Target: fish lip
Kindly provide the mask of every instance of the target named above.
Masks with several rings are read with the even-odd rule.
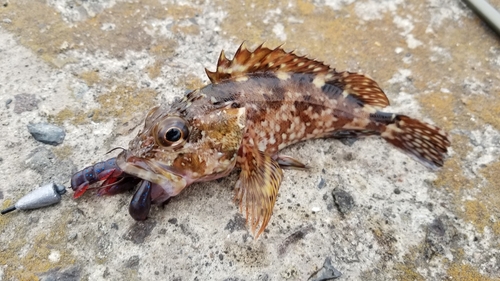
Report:
[[[156,165],[152,161],[132,155],[129,150],[121,152],[116,158],[116,164],[123,172],[150,182],[157,185],[161,186],[169,196],[175,196],[188,185],[188,183],[185,178],[181,175],[172,171],[167,167]]]

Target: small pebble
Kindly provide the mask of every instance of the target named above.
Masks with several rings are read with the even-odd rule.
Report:
[[[343,215],[347,215],[352,209],[354,206],[354,200],[352,196],[347,192],[343,190],[339,189],[335,189],[332,193],[333,196],[336,204],[339,210]]]
[[[342,273],[335,268],[332,264],[331,259],[330,257],[327,257],[324,262],[323,267],[321,268],[312,275],[310,276],[308,280],[315,281],[322,281],[333,280],[341,277]]]
[[[326,182],[325,179],[321,177],[317,187],[319,188],[317,189],[321,189],[325,187],[326,186]]]
[[[401,190],[399,188],[395,188],[394,191],[395,194],[401,194]]]
[[[36,140],[46,144],[53,145],[57,145],[61,144],[64,140],[66,134],[63,129],[54,125],[46,123],[39,123],[35,124],[29,124],[27,127],[30,133]]]
[[[73,233],[68,236],[68,241],[71,241],[77,239],[78,235],[77,233]]]

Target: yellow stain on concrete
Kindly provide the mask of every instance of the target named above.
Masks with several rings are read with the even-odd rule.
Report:
[[[84,110],[73,108],[65,108],[53,115],[49,115],[48,117],[48,121],[55,124],[59,125],[63,125],[65,121],[75,125],[79,125],[89,123],[90,121],[88,117],[89,113],[82,111]]]
[[[468,152],[472,149],[467,136],[461,135],[451,135],[452,139],[452,146],[455,152],[455,156],[447,158],[443,167],[437,172],[438,178],[434,182],[434,186],[440,188],[446,188],[450,192],[459,196],[463,190],[469,189],[474,187],[474,181],[465,176],[463,169],[463,159],[467,156]]]
[[[188,23],[183,25],[182,20],[187,21],[201,12],[198,7],[188,5],[166,4],[153,0],[147,0],[139,2],[125,2],[116,5],[82,21],[70,24],[64,21],[63,16],[50,6],[43,2],[35,1],[10,1],[7,6],[0,9],[0,17],[11,19],[10,23],[1,26],[14,34],[21,44],[29,48],[41,58],[50,63],[55,67],[62,67],[66,63],[74,62],[73,58],[60,59],[60,54],[64,54],[69,51],[82,49],[91,52],[107,52],[110,56],[119,57],[124,56],[126,51],[147,51],[156,58],[156,62],[146,70],[152,79],[161,75],[161,66],[165,59],[173,55],[177,44],[174,40],[163,36],[152,36],[145,32],[145,28],[151,28],[151,21],[172,18],[178,26],[170,31],[173,33],[188,32],[196,35],[198,27]],[[93,121],[98,122],[114,117],[118,118],[121,123],[129,121],[131,117],[146,111],[155,104],[156,93],[148,89],[137,89],[133,87],[118,85],[116,89],[100,95],[95,99],[101,106],[87,112],[79,108],[67,108],[54,115],[48,117],[49,121],[58,124],[69,122],[76,125],[84,124]],[[103,80],[96,69],[76,75],[91,87],[100,84],[111,88],[117,81]],[[103,23],[113,24],[114,28],[110,30],[103,29]]]
[[[91,70],[93,71],[88,71],[80,73],[78,76],[84,81],[85,81],[88,86],[93,86],[99,82],[100,82],[100,78],[99,73],[97,70]]]
[[[98,122],[104,121],[112,117],[123,123],[128,121],[138,114],[144,114],[152,107],[156,104],[156,100],[155,100],[157,93],[152,89],[147,88],[141,89],[131,86],[125,86],[119,85],[113,90],[106,93],[102,94],[95,99],[100,104],[100,108],[95,110],[91,120]]]
[[[396,276],[396,280],[401,281],[425,281],[426,279],[420,274],[416,271],[416,269],[415,265],[410,262],[403,264],[399,264],[395,266],[395,269],[397,273]]]
[[[481,233],[483,232],[485,227],[489,224],[489,213],[484,203],[477,200],[468,200],[463,203],[464,204],[465,212],[463,215],[465,220],[469,222],[473,223],[477,230]]]
[[[6,248],[0,255],[0,264],[5,265],[4,270],[4,278],[7,280],[39,280],[38,275],[55,268],[64,268],[70,266],[75,263],[75,259],[66,247],[66,243],[60,243],[67,240],[67,224],[70,214],[63,214],[61,218],[54,220],[54,225],[39,233],[35,234],[30,230],[30,224],[25,224],[14,226],[12,218],[6,219],[6,223],[5,227],[16,227],[15,233],[23,233],[27,235],[20,235],[10,241]],[[61,257],[56,261],[52,261],[48,258],[52,251],[57,251]],[[1,217],[0,220],[5,220]]]
[[[494,191],[500,189],[497,182],[492,178],[493,170],[500,170],[498,164],[493,163],[482,169],[480,174],[471,178],[466,176],[463,169],[465,165],[464,160],[473,148],[468,136],[460,134],[451,134],[452,145],[455,155],[447,159],[442,169],[437,173],[438,177],[434,183],[436,187],[445,187],[453,195],[451,205],[456,214],[464,220],[473,224],[481,234],[487,226],[495,231],[499,231],[498,223],[494,223],[489,220],[490,214],[499,214],[500,195]],[[432,93],[432,94],[423,95],[418,99],[433,120],[438,120],[445,130],[457,129],[482,131],[488,123],[498,131],[500,128],[500,97],[496,95],[487,96],[477,95],[470,97],[457,94]],[[481,189],[476,195],[475,200],[470,200],[463,204],[464,189]]]
[[[161,70],[166,60],[170,57],[175,53],[175,48],[178,44],[173,40],[171,39],[161,44],[155,44],[149,47],[148,52],[155,57],[155,62],[147,67],[146,70],[150,79],[155,79],[161,75]]]
[[[90,111],[92,112],[86,112],[80,109],[70,108],[66,108],[55,114],[48,116],[48,121],[57,124],[62,124],[66,122],[76,125],[86,124],[90,122],[104,122],[112,119],[117,120],[119,125],[129,121],[137,116],[145,113],[156,104],[156,98],[157,94],[154,90],[147,88],[139,89],[134,86],[127,86],[119,85],[113,89],[96,97],[96,102],[101,106]]]
[[[459,281],[490,281],[495,280],[490,278],[489,278],[479,273],[475,268],[470,265],[466,264],[462,264],[454,263],[449,268],[447,272],[448,276],[450,280]]]
[[[155,61],[153,64],[153,65],[148,66],[146,70],[150,79],[154,79],[160,76],[161,72],[161,69],[163,65],[164,64],[160,61]]]
[[[179,87],[190,90],[195,90],[205,86],[205,85],[201,79],[197,76],[192,74],[189,74],[185,77],[183,77],[177,81],[176,86]]]
[[[220,0],[216,3],[229,13],[222,23],[222,33],[233,39],[236,43],[246,40],[249,46],[265,42],[266,46],[275,47],[285,43],[284,48],[288,50],[296,50],[297,54],[320,60],[339,70],[346,70],[357,71],[361,68],[363,73],[368,73],[384,86],[383,81],[387,81],[398,68],[401,58],[394,56],[394,49],[402,44],[402,40],[386,40],[380,43],[380,38],[400,38],[399,31],[391,28],[393,18],[389,15],[383,15],[382,19],[362,24],[355,14],[355,4],[348,5],[338,12],[326,7],[318,7],[306,1],[292,1],[272,2],[260,0],[256,1],[247,0],[236,3]],[[279,38],[273,30],[278,25],[282,25],[286,40]],[[277,22],[274,13],[280,13],[279,17],[282,21]],[[394,64],[394,68],[386,67]],[[383,61],[383,68],[379,61]]]
[[[500,235],[500,222],[498,219],[500,211],[500,182],[498,179],[498,173],[500,170],[500,160],[490,163],[480,170],[480,172],[486,180],[487,184],[481,191],[481,199],[489,198],[487,200],[482,200],[487,210],[488,214],[497,214],[497,218],[496,222],[492,222],[492,221],[488,219],[485,224],[491,227],[495,235]]]
[[[158,58],[162,58],[162,59],[170,57],[174,54],[176,45],[177,43],[172,39],[170,39],[166,41],[158,44],[153,44],[153,45],[149,47],[149,52],[153,55]]]
[[[16,202],[14,202],[10,199],[4,199],[1,205],[1,210],[5,209],[13,205]],[[5,229],[8,221],[8,217],[6,216],[0,215],[0,229]]]
[[[63,144],[52,148],[52,151],[57,158],[61,160],[68,159],[73,154],[74,150],[72,147],[66,144]]]
[[[490,95],[477,95],[471,98],[465,105],[467,112],[479,119],[482,124],[489,124],[497,130],[500,130],[500,89],[494,89]]]
[[[198,35],[200,32],[199,26],[195,25],[190,25],[184,26],[186,25],[179,25],[177,24],[172,26],[172,29],[175,33],[179,33],[189,35]]]
[[[172,18],[175,22],[190,19],[201,12],[198,7],[187,5],[169,4],[163,5],[160,1],[150,0],[135,2],[123,2],[101,12],[94,17],[70,24],[65,22],[62,16],[55,9],[43,2],[37,1],[19,0],[21,1],[10,1],[8,5],[0,10],[0,16],[12,20],[7,24],[1,26],[16,35],[21,44],[31,49],[39,56],[56,67],[61,67],[66,62],[72,62],[58,58],[59,54],[72,50],[83,49],[91,52],[98,51],[107,52],[112,56],[123,56],[126,51],[142,51],[153,45],[176,45],[175,41],[161,36],[151,36],[144,30],[151,27],[150,21],[155,19],[162,20],[166,18]],[[197,26],[181,25],[171,30],[172,33],[187,32],[195,34],[199,31]],[[114,24],[114,29],[103,28],[103,23]]]
[[[297,0],[297,6],[299,10],[302,15],[309,15],[313,13],[315,9],[315,5],[313,3],[306,1],[299,0],[298,2]]]

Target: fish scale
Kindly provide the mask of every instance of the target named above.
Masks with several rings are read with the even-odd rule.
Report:
[[[437,127],[403,115],[380,111],[390,103],[383,91],[374,80],[363,74],[347,72],[338,72],[324,63],[285,51],[280,47],[273,49],[261,46],[250,52],[243,43],[230,61],[222,51],[215,72],[205,70],[212,83],[192,92],[170,104],[153,108],[147,116],[143,129],[116,158],[115,178],[123,174],[140,182],[134,198],[140,198],[140,204],[132,201],[130,211],[134,219],[145,219],[149,211],[150,203],[161,204],[193,183],[213,180],[226,176],[235,169],[242,170],[235,186],[235,198],[253,233],[258,237],[269,224],[283,176],[282,169],[292,168],[303,169],[308,168],[301,161],[279,153],[282,148],[308,139],[356,137],[377,135],[430,168],[442,167],[450,143],[446,133]]]

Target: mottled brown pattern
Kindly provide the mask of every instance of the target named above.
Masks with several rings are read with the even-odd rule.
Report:
[[[362,74],[336,71],[323,63],[285,52],[281,48],[269,49],[261,46],[251,53],[242,45],[232,60],[228,60],[222,52],[215,72],[206,71],[212,83],[188,94],[168,107],[158,108],[150,113],[146,119],[144,130],[130,143],[130,147],[116,162],[125,172],[153,183],[153,193],[158,196],[151,199],[157,203],[176,195],[192,182],[212,180],[226,175],[236,167],[242,170],[236,186],[236,198],[245,213],[253,231],[257,236],[261,234],[269,222],[282,178],[282,168],[305,168],[300,161],[278,153],[282,148],[311,138],[380,135],[390,143],[431,167],[441,166],[449,144],[446,133],[433,126],[405,116],[378,111],[390,103],[375,81]],[[173,128],[180,129],[179,134],[183,139],[167,140],[166,132]]]

